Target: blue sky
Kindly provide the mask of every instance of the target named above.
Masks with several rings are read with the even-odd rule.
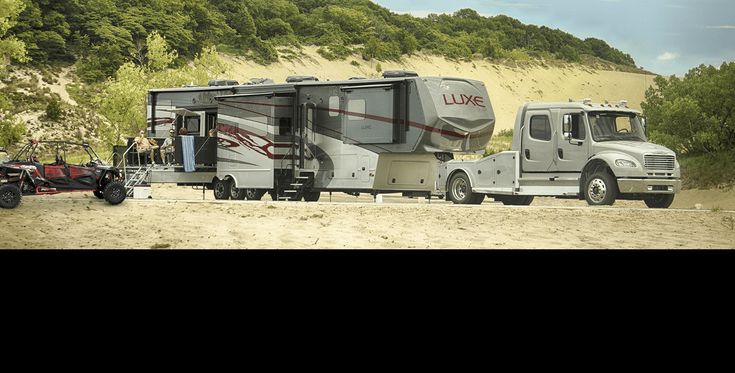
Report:
[[[426,0],[419,1],[403,0],[372,0],[377,3],[395,12],[424,16],[430,13],[450,13],[463,8],[471,8],[486,16],[505,14],[528,24],[542,25],[563,30],[581,38],[594,37],[605,40],[611,45],[631,55],[639,66],[662,75],[684,75],[690,68],[703,64],[719,66],[725,61],[735,61],[735,0],[536,0],[504,1],[480,0],[468,1]]]

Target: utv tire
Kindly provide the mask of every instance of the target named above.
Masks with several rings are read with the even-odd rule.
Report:
[[[644,201],[647,207],[657,209],[666,209],[670,207],[673,202],[674,198],[674,194],[659,194],[644,198]]]
[[[585,181],[584,188],[584,195],[587,202],[590,206],[596,206],[613,205],[618,195],[617,181],[610,173],[602,171],[593,174]]]
[[[452,177],[448,186],[448,193],[450,201],[456,204],[481,204],[485,198],[485,194],[477,194],[472,192],[471,185],[468,177],[464,172],[459,172]]]
[[[97,191],[93,191],[94,196],[98,198],[99,199],[104,199],[104,193],[100,191],[96,190]]]
[[[307,202],[316,202],[320,199],[321,193],[322,192],[316,191],[309,191],[311,192],[306,192],[303,197],[304,201]]]
[[[104,198],[109,204],[113,205],[117,205],[121,203],[125,200],[127,196],[127,192],[125,187],[120,181],[114,181],[107,184],[104,189]]]
[[[235,187],[235,183],[231,181],[230,182],[230,198],[233,200],[245,200],[246,198],[246,189],[238,188]]]
[[[0,187],[0,207],[6,209],[14,209],[20,204],[22,196],[20,189],[16,185],[12,184],[7,184]]]
[[[266,192],[266,191],[267,190],[247,188],[249,189],[245,189],[246,198],[247,200],[251,200],[258,201],[262,199]]]
[[[231,180],[222,180],[216,179],[213,185],[213,189],[215,200],[228,200],[230,197],[230,186]]]

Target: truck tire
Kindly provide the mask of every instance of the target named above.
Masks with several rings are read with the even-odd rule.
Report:
[[[644,201],[647,207],[657,209],[666,209],[670,207],[673,202],[674,198],[674,194],[659,194],[644,198]]]
[[[246,199],[248,200],[260,201],[266,192],[266,190],[249,188],[245,189]]]
[[[213,190],[214,196],[216,200],[228,200],[230,197],[230,180],[224,180],[216,179],[213,184]]]
[[[617,197],[618,191],[616,179],[610,173],[603,171],[592,174],[585,182],[584,195],[588,205],[593,206],[613,205]]]
[[[303,198],[305,202],[316,202],[320,199],[321,193],[322,192],[316,191],[309,191],[304,194]]]
[[[504,205],[509,206],[529,206],[534,200],[535,196],[524,196],[502,195],[496,195],[492,197],[497,201],[500,202]]]
[[[12,184],[7,184],[0,187],[0,207],[4,209],[13,209],[17,207],[21,202],[22,194],[20,190],[16,185]]]
[[[113,181],[106,185],[103,192],[104,198],[109,204],[113,205],[117,205],[123,202],[127,196],[127,192],[124,185],[118,181]]]
[[[242,188],[236,188],[235,183],[231,181],[230,182],[230,198],[233,200],[245,200],[247,195],[246,193],[246,189]]]
[[[484,199],[485,195],[473,193],[471,189],[471,185],[468,176],[463,172],[458,172],[451,179],[448,186],[448,194],[450,201],[456,204],[481,204]]]

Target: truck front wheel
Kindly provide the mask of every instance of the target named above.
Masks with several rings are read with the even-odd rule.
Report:
[[[598,172],[593,174],[586,180],[584,193],[585,198],[589,205],[594,206],[613,205],[617,196],[618,192],[616,179],[612,175],[607,172]]]
[[[644,198],[644,201],[647,207],[657,209],[668,209],[673,202],[674,198],[674,194],[659,194]]]
[[[481,204],[484,199],[485,195],[481,194],[473,193],[468,176],[464,173],[461,172],[454,175],[449,182],[448,194],[451,201],[455,204]]]

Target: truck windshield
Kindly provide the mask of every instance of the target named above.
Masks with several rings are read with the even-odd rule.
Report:
[[[609,141],[640,141],[647,142],[643,127],[639,119],[635,114],[611,112],[592,112],[588,115],[591,132],[594,140],[598,142]]]

